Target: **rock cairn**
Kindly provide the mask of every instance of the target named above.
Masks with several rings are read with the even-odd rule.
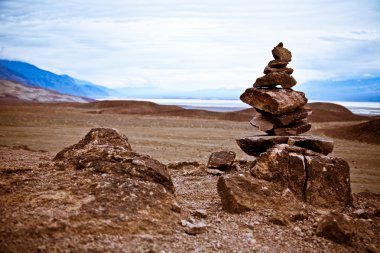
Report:
[[[305,106],[308,100],[303,92],[297,91],[291,89],[298,83],[291,74],[295,71],[287,66],[292,59],[292,53],[284,47],[281,41],[272,51],[274,59],[270,61],[264,70],[264,76],[257,78],[252,88],[248,88],[240,97],[243,102],[252,106],[257,112],[250,122],[251,125],[268,134],[266,135],[247,137],[236,140],[243,151],[250,155],[256,156],[277,144],[290,144],[308,149],[326,155],[332,152],[333,148],[333,142],[327,139],[315,136],[297,136],[310,130],[311,124],[307,122],[307,116],[311,114],[311,110]]]
[[[293,55],[280,43],[272,51],[274,58],[264,70],[264,76],[257,79],[252,88],[248,88],[240,97],[242,101],[254,107],[257,113],[250,123],[268,135],[250,136],[241,138],[236,140],[241,149],[249,155],[258,156],[253,165],[249,167],[249,172],[236,175],[222,175],[218,181],[218,192],[222,202],[223,209],[229,212],[237,213],[264,208],[283,209],[297,209],[305,203],[318,207],[329,208],[342,208],[352,203],[349,166],[347,162],[341,158],[326,156],[333,151],[333,141],[317,136],[309,136],[299,135],[310,130],[311,126],[307,121],[309,110],[304,107],[307,101],[304,93],[291,89],[296,84],[296,80],[291,76],[293,69],[287,67]]]
[[[264,76],[258,78],[252,88],[247,89],[240,97],[242,101],[252,106],[256,109],[257,113],[250,123],[262,131],[264,131],[271,135],[298,135],[306,132],[310,130],[311,126],[307,121],[309,111],[303,106],[307,103],[307,99],[302,92],[292,90],[292,87],[296,85],[297,81],[291,75],[294,70],[287,67],[292,58],[291,52],[287,49],[283,47],[282,41],[272,51],[274,59],[270,61],[264,70]]]

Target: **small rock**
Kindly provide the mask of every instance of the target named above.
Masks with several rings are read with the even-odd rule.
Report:
[[[354,235],[354,230],[352,226],[346,218],[342,214],[333,212],[332,213],[325,215],[319,223],[316,230],[317,235],[341,244],[346,243],[350,243]]]
[[[185,228],[185,232],[190,235],[195,235],[199,234],[204,233],[207,231],[207,225],[202,222],[201,222],[194,224],[187,222]]]
[[[203,209],[198,209],[194,212],[194,216],[197,217],[202,218],[206,218],[207,216],[207,211]]]
[[[353,213],[356,217],[364,219],[369,219],[370,217],[369,213],[363,209],[359,209],[353,212]]]
[[[277,46],[273,48],[272,53],[273,57],[277,60],[286,62],[290,62],[292,58],[292,54],[291,53],[288,49],[284,48],[282,42],[277,45]]]
[[[177,213],[180,213],[181,212],[181,208],[179,204],[175,201],[172,203],[171,210]]]
[[[206,171],[208,174],[215,175],[223,175],[224,173],[223,171],[216,169],[206,169]]]
[[[289,226],[290,224],[289,220],[284,216],[285,215],[281,213],[277,213],[275,214],[271,217],[269,221],[273,223],[274,224],[282,226]]]
[[[224,171],[225,170],[229,170],[234,161],[235,157],[236,157],[236,153],[232,151],[218,151],[220,152],[216,152],[212,153],[209,159],[207,166],[208,168],[217,169]]]
[[[263,114],[257,113],[250,122],[251,125],[257,128],[261,131],[263,131],[265,132],[273,129],[274,128],[274,124],[267,120],[261,115]]]

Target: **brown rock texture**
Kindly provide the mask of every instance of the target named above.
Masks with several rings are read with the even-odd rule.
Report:
[[[308,116],[309,110],[306,109],[302,107],[290,112],[276,115],[268,113],[264,111],[259,111],[263,118],[264,118],[268,121],[271,122],[277,126],[286,126],[305,118]]]
[[[350,205],[352,201],[350,182],[350,169],[348,163],[343,159],[335,157],[321,156],[305,156],[307,167],[307,172],[308,176],[305,194],[307,202],[313,205],[322,207],[331,208]]]
[[[270,67],[269,65],[267,66],[266,66],[263,72],[265,74],[275,73],[277,72],[284,73],[290,75],[295,71],[291,68],[283,67],[278,68],[274,67]]]
[[[276,60],[272,60],[268,63],[268,67],[271,68],[285,68],[288,64],[290,62],[286,61],[278,60],[274,59]]]
[[[211,154],[208,161],[207,167],[213,169],[225,170],[229,170],[231,167],[235,159],[236,155],[236,153],[232,151],[219,151]]]
[[[160,184],[174,194],[174,187],[168,172],[166,166],[146,155],[142,155],[131,151],[131,148],[126,137],[120,134],[115,129],[99,128],[95,128],[90,131],[80,142],[64,149],[55,156],[53,160],[56,166],[65,170],[71,169],[78,170],[87,170],[99,173],[107,173],[125,176],[132,179],[136,179],[144,181],[148,181]]]
[[[310,124],[304,119],[299,122],[294,123],[284,127],[281,127],[275,128],[272,130],[267,131],[267,133],[279,136],[286,136],[299,135],[308,131],[311,129],[311,124]]]
[[[354,228],[346,218],[341,213],[331,212],[323,217],[321,221],[318,224],[316,232],[317,235],[333,241],[337,243],[350,243],[354,235]]]
[[[257,78],[254,84],[253,83],[253,87],[259,88],[261,87],[272,88],[278,85],[282,86],[284,88],[290,88],[296,85],[298,83],[297,82],[293,77],[286,73],[280,72],[274,72],[270,73],[265,75],[265,76]]]
[[[268,112],[272,114],[279,114],[291,112],[298,108],[303,106],[308,102],[303,92],[296,91],[289,89],[267,89],[249,88],[239,97],[243,102],[252,106],[260,110]]]
[[[257,156],[278,144],[288,144],[290,139],[291,145],[292,145],[308,149],[321,154],[326,155],[332,152],[335,143],[331,140],[317,136],[276,136],[262,135],[260,136],[245,137],[237,139],[236,140],[237,143],[242,150],[249,155]]]
[[[286,62],[290,62],[292,58],[292,56],[291,52],[287,49],[283,47],[283,43],[281,41],[277,46],[273,48],[272,53],[273,57],[277,60]]]
[[[343,159],[325,156],[306,149],[285,144],[281,144],[275,146],[259,156],[256,161],[255,165],[251,169],[251,174],[257,178],[273,182],[283,189],[289,188],[299,199],[318,207],[337,208],[348,206],[352,203],[349,168],[348,164]]]
[[[256,114],[250,122],[251,125],[258,128],[261,131],[265,131],[265,132],[273,129],[274,128],[274,124],[264,118],[262,114],[258,113],[259,114]]]
[[[271,208],[280,209],[286,203],[297,203],[297,202],[292,193],[288,192],[282,193],[281,191],[277,191],[270,182],[252,177],[249,173],[238,173],[240,174],[224,175],[219,178],[217,185],[217,190],[222,202],[222,209],[231,213],[240,213],[251,210],[256,210],[264,208]]]

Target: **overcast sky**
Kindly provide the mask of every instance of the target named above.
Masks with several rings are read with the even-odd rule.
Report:
[[[292,1],[222,0],[42,0],[0,0],[0,58],[26,61],[39,67],[61,74],[65,73],[74,77],[110,87],[157,87],[167,89],[182,90],[249,87],[262,72],[268,61],[272,59],[271,49],[281,41],[293,53],[293,60],[289,66],[295,69],[294,76],[300,84],[311,80],[322,79],[344,79],[380,76],[380,0],[374,0],[306,0]]]

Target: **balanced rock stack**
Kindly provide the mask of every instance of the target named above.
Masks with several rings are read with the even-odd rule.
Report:
[[[312,126],[307,122],[308,110],[303,107],[308,101],[303,93],[290,89],[297,84],[296,80],[291,75],[294,69],[286,67],[291,60],[292,54],[288,49],[284,48],[281,42],[271,51],[275,59],[268,63],[264,70],[264,76],[258,78],[252,88],[247,89],[241,96],[242,101],[252,106],[256,109],[257,113],[250,123],[262,131],[264,131],[271,135],[297,135],[308,131]]]
[[[292,55],[290,51],[284,47],[281,41],[272,51],[274,59],[270,61],[264,70],[264,76],[257,78],[252,88],[248,88],[240,97],[242,101],[254,107],[257,112],[250,122],[250,124],[262,131],[266,132],[268,135],[261,136],[245,137],[237,140],[238,145],[248,154],[256,156],[277,144],[286,144],[290,142],[296,146],[307,148],[319,153],[326,155],[333,151],[333,142],[329,140],[315,136],[297,136],[310,130],[311,126],[307,121],[307,117],[312,111],[304,106],[308,102],[303,92],[293,90],[292,87],[296,85],[296,81],[291,74],[295,71],[287,66],[292,59]]]
[[[291,194],[302,203],[302,201],[317,207],[340,208],[351,204],[350,169],[348,163],[341,158],[326,156],[333,151],[333,141],[317,136],[311,136],[299,135],[310,130],[311,126],[307,121],[309,110],[304,107],[307,101],[304,93],[291,89],[297,82],[292,76],[293,69],[287,67],[292,57],[291,52],[280,43],[272,51],[274,58],[264,70],[265,75],[257,79],[252,88],[248,88],[240,97],[242,101],[254,107],[258,112],[250,123],[262,131],[266,131],[266,135],[251,136],[240,138],[236,140],[241,149],[249,155],[258,156],[248,173],[235,176],[222,176],[218,182],[218,192],[222,200],[222,206],[226,211],[239,212],[276,206],[286,193],[290,190]],[[263,188],[271,190],[271,194],[260,192]],[[291,203],[291,199],[284,201]],[[284,206],[289,206],[284,202]]]

